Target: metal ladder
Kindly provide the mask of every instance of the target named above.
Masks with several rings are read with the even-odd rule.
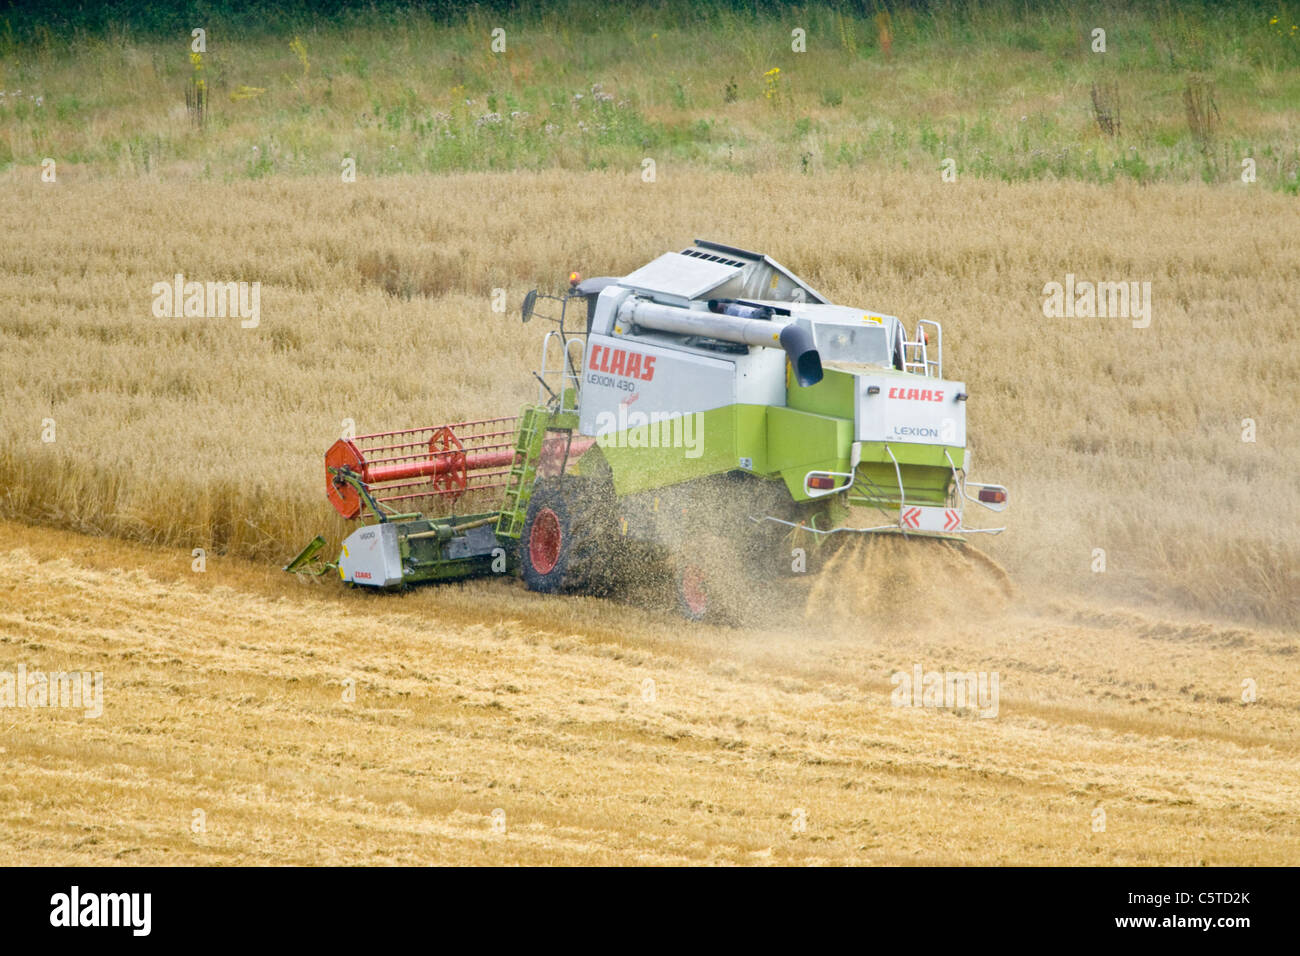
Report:
[[[942,378],[942,332],[940,324],[933,320],[920,320],[917,324],[914,340],[903,339],[903,370],[911,373]],[[932,326],[935,332],[936,359],[930,359],[924,326]]]
[[[543,340],[540,370],[534,373],[539,383],[539,404],[546,404],[548,392],[559,411],[575,409],[581,381],[578,371],[582,366],[586,343],[576,335],[567,335],[559,330],[552,330],[547,333]],[[550,361],[552,336],[558,341],[560,354],[558,366],[551,366]],[[554,381],[558,386],[558,391],[551,386]]]
[[[521,410],[514,445],[515,456],[508,474],[502,507],[496,525],[496,534],[517,540],[521,535],[544,438],[547,412],[542,406],[527,405]]]

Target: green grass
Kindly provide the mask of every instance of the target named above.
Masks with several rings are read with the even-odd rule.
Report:
[[[0,165],[36,169],[46,156],[97,176],[151,174],[229,179],[338,172],[345,157],[355,157],[360,177],[427,170],[622,169],[635,176],[650,157],[667,176],[675,163],[741,171],[889,167],[935,170],[952,157],[960,174],[1016,180],[1237,181],[1243,157],[1254,157],[1261,186],[1295,192],[1300,156],[1300,11],[1269,5],[1034,5],[945,3],[926,13],[903,5],[881,16],[821,5],[756,16],[725,5],[613,9],[580,3],[541,14],[494,13],[479,7],[448,21],[400,8],[285,24],[271,18],[254,29],[210,15],[202,68],[211,106],[203,129],[185,111],[185,89],[194,76],[186,30],[161,37],[127,23],[95,28],[0,21]],[[1189,122],[1183,92],[1199,76],[1213,89],[1212,126],[1198,136]],[[1091,96],[1094,85],[1112,91],[1120,130],[1109,136],[1098,125]],[[1105,28],[1107,53],[1092,52],[1091,30]],[[792,52],[791,29],[805,29],[807,53]],[[495,27],[507,30],[504,54],[489,49]]]

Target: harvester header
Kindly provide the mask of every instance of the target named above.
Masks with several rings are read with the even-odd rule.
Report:
[[[385,508],[417,513],[430,506],[453,505],[467,492],[504,488],[514,456],[514,442],[517,420],[514,416],[376,433],[337,440],[325,454],[327,498],[344,519],[359,518],[365,508],[374,519],[386,513]]]

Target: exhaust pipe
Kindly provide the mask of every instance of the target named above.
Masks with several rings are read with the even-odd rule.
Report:
[[[700,336],[740,344],[784,349],[799,385],[805,387],[818,383],[823,377],[821,361],[812,336],[808,330],[794,323],[782,325],[771,319],[746,318],[660,304],[643,299],[629,299],[619,308],[618,319],[644,328],[683,335]]]
[[[802,326],[793,323],[784,326],[779,335],[779,342],[789,358],[797,383],[802,387],[814,385],[823,379],[823,371],[819,353],[817,349],[811,332]]]

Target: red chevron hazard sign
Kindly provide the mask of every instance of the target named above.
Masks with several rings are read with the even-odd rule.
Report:
[[[962,519],[960,512],[956,509],[920,506],[907,506],[900,512],[900,524],[903,528],[912,530],[949,533],[958,531],[961,527]]]

